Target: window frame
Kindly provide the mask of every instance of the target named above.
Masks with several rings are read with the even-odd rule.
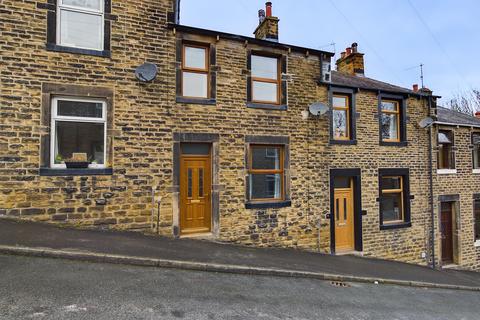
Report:
[[[207,44],[197,44],[186,42],[182,43],[181,64],[180,89],[180,95],[182,98],[203,100],[211,98],[211,82],[210,51],[210,46]],[[184,95],[184,72],[190,73],[203,74],[207,76],[207,96],[205,97],[188,96]],[[199,48],[205,50],[205,69],[186,67],[186,47]]]
[[[410,194],[410,176],[409,169],[399,169],[393,168],[391,169],[379,169],[378,176],[378,185],[379,197],[377,200],[379,204],[379,218],[380,230],[384,230],[397,229],[411,227],[411,205],[410,201],[414,198]],[[383,220],[382,203],[383,193],[389,194],[396,193],[400,192],[398,191],[401,190],[402,210],[402,220],[400,220],[385,222]],[[401,189],[385,189],[383,187],[383,178],[387,178],[390,177],[401,177]],[[387,192],[383,191],[387,190]]]
[[[249,179],[252,174],[265,174],[263,175],[271,174],[275,175],[280,174],[281,176],[281,198],[252,198],[249,190],[247,190],[248,195],[248,201],[252,203],[270,203],[281,202],[285,201],[286,197],[285,186],[285,146],[277,144],[257,144],[253,143],[248,146],[248,161],[247,174]],[[278,148],[280,152],[279,159],[280,169],[253,169],[253,149],[258,148]],[[249,189],[252,187],[249,184]]]
[[[378,113],[374,116],[378,119],[379,145],[381,146],[385,146],[404,147],[408,145],[407,134],[407,124],[408,120],[407,113],[407,100],[408,96],[391,94],[387,93],[379,92],[377,97],[378,101]],[[398,139],[382,139],[382,120],[383,110],[382,101],[392,101],[398,103],[398,112],[399,116],[397,121],[398,131]]]
[[[393,138],[385,139],[381,136],[380,135],[380,139],[384,142],[391,143],[391,142],[396,143],[401,142],[401,109],[400,102],[396,100],[390,99],[381,99],[380,108],[380,127],[382,124],[382,116],[385,114],[392,115],[396,115],[397,117],[397,122],[396,120],[397,128],[397,138],[391,139]],[[388,110],[382,108],[383,104],[383,102],[394,103],[396,106],[396,111]],[[380,130],[381,132],[381,127]]]
[[[102,99],[86,98],[62,96],[54,96],[51,101],[51,112],[50,135],[50,162],[49,167],[53,169],[67,169],[65,164],[55,164],[55,153],[56,131],[56,121],[78,123],[100,123],[104,125],[104,159],[103,164],[89,164],[89,169],[102,169],[107,168],[107,105],[106,101]],[[102,118],[81,117],[69,116],[58,116],[58,101],[86,102],[95,103],[102,103]]]
[[[73,48],[83,50],[104,51],[105,49],[105,4],[106,0],[100,0],[100,9],[98,10],[85,8],[72,5],[67,5],[62,2],[65,0],[57,0],[56,25],[56,45],[64,47]],[[97,16],[100,16],[101,20],[100,33],[101,42],[100,40],[100,48],[96,48],[82,47],[69,44],[63,44],[61,36],[61,17],[62,11],[67,11]]]
[[[398,194],[400,195],[401,203],[401,219],[385,222],[383,219],[383,211],[382,213],[382,217],[383,225],[393,225],[401,223],[403,223],[405,219],[405,215],[404,194],[404,177],[400,175],[394,175],[390,176],[386,175],[381,177],[381,179],[394,178],[398,178],[400,181],[400,188],[398,189],[389,189],[381,188],[380,191],[382,195],[382,196],[386,194]]]
[[[455,141],[455,131],[450,129],[440,128],[439,128],[437,132],[437,172],[440,173],[447,173],[456,172],[456,162]],[[440,143],[438,138],[441,132],[448,132],[450,135],[452,141],[450,144],[450,151],[448,155],[449,157],[450,155],[454,158],[448,161],[451,162],[449,167],[440,167],[440,155],[442,151],[440,147],[440,145],[447,145],[444,143]]]
[[[476,207],[477,202],[479,206],[480,207],[480,195],[474,195],[473,204],[473,225],[474,239],[474,243],[476,247],[480,247],[480,232],[478,235],[477,232],[477,226]],[[480,208],[479,209],[479,214],[480,212]]]
[[[253,66],[251,66],[251,74],[250,83],[252,92],[251,97],[252,95],[251,102],[254,103],[260,104],[281,105],[281,93],[282,87],[281,89],[282,84],[281,73],[282,75],[281,68],[282,70],[281,61],[281,57],[266,54],[262,54],[257,52],[251,52],[251,59],[252,61],[254,56],[272,59],[275,59],[277,63],[277,79],[273,79],[257,77],[253,76]],[[254,82],[277,84],[276,100],[275,102],[271,101],[267,101],[257,100],[254,97]]]
[[[353,134],[352,125],[352,110],[351,95],[344,93],[338,93],[334,92],[332,95],[332,140],[337,141],[351,141],[352,139]],[[347,136],[344,138],[339,138],[335,137],[333,117],[336,110],[346,111],[347,119],[346,130],[347,128]],[[334,105],[333,102],[336,97],[346,98],[346,107],[339,107]]]
[[[480,173],[480,142],[479,144],[475,144],[474,141],[474,136],[477,135],[479,136],[479,141],[480,139],[480,131],[474,131],[471,133],[472,153],[472,168],[475,174],[476,173]],[[477,161],[478,163],[478,167],[475,167],[475,157],[476,153],[478,157]]]

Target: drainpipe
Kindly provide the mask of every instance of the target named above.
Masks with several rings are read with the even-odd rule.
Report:
[[[433,178],[433,170],[432,139],[432,127],[434,126],[429,126],[428,131],[429,138],[428,139],[428,143],[429,151],[428,149],[429,169],[429,187],[430,197],[431,231],[431,241],[432,263],[432,269],[436,269],[435,256],[435,222],[434,201]],[[431,114],[432,102],[432,98],[433,97],[429,96],[428,101],[428,105],[429,117]]]

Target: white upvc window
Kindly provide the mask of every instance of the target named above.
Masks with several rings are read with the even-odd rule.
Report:
[[[73,47],[82,49],[103,50],[104,46],[104,0],[58,0],[57,21],[57,44],[62,46]]]
[[[106,102],[102,100],[73,98],[67,97],[55,97],[52,101],[51,139],[50,150],[50,166],[53,168],[66,168],[64,161],[71,159],[74,153],[82,153],[86,154],[89,164],[89,168],[105,168],[106,166],[107,117]]]

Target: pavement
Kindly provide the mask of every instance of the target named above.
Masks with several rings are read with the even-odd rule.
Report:
[[[476,292],[439,289],[430,289],[400,286],[386,286],[362,283],[349,283],[345,286],[339,286],[326,281],[313,281],[309,279],[243,275],[107,264],[31,257],[0,255],[0,320],[68,320],[72,319],[91,320],[157,319],[227,320],[255,319],[262,320],[320,320],[324,319],[341,320],[418,320],[446,320],[451,319],[478,320],[480,312],[480,295]]]
[[[289,249],[267,248],[254,248],[195,239],[174,239],[137,233],[94,230],[83,230],[59,227],[47,224],[4,219],[0,219],[0,253],[38,256],[151,266],[207,271],[292,277],[342,281],[371,282],[400,285],[480,291],[480,273],[454,270],[433,270],[427,267],[391,261],[353,256],[337,256]]]

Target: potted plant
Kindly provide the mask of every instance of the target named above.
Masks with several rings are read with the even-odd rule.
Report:
[[[90,163],[87,159],[87,154],[85,153],[73,153],[71,158],[63,161],[68,169],[83,169],[88,168]]]

